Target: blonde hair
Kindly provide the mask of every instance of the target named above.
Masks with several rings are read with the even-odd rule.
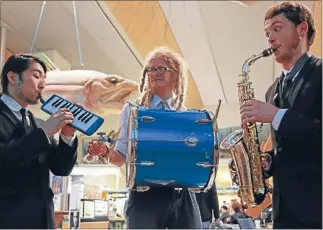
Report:
[[[172,102],[172,106],[173,106],[178,110],[183,110],[186,98],[186,92],[187,84],[186,86],[187,78],[187,64],[181,55],[171,50],[167,47],[158,47],[147,54],[142,72],[142,75],[140,83],[139,89],[142,94],[142,96],[139,102],[140,106],[151,107],[151,100],[153,95],[149,86],[146,81],[146,69],[149,65],[153,59],[160,58],[164,60],[168,66],[172,69],[177,73],[177,77],[173,93],[175,97]]]

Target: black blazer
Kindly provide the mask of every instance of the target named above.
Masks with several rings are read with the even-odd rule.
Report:
[[[53,200],[53,193],[50,187],[49,180],[49,169],[54,175],[63,176],[68,176],[71,172],[77,159],[77,137],[74,142],[72,147],[60,140],[58,146],[52,137],[50,143],[42,128],[44,121],[30,116],[31,125],[35,128],[27,134],[22,124],[5,104],[0,99],[0,200],[0,228],[12,229],[15,228],[25,229],[29,228],[33,229],[40,228],[55,228],[55,224]]]
[[[271,134],[276,152],[273,156],[273,162],[272,173],[274,185],[273,206],[274,221],[283,221],[281,217],[286,215],[303,224],[318,224],[322,225],[322,60],[312,56],[304,65],[296,78],[289,95],[284,104],[288,104],[288,109],[281,121],[278,131],[275,131],[272,127]],[[281,75],[268,90],[266,94],[266,101],[277,106],[277,100],[278,85],[282,78]]]

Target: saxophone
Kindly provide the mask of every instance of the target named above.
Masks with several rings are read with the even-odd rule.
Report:
[[[221,143],[220,147],[221,149],[230,150],[232,157],[229,163],[229,168],[232,180],[232,184],[238,186],[238,196],[249,206],[253,207],[262,203],[270,189],[268,185],[265,183],[265,179],[262,168],[261,161],[263,153],[261,154],[258,136],[259,131],[257,129],[256,123],[250,123],[240,129],[233,132],[226,137]],[[242,74],[240,75],[241,79],[238,83],[238,88],[239,102],[240,106],[246,101],[254,98],[254,90],[251,86],[251,82],[249,80],[249,76],[250,66],[257,60],[261,58],[270,56],[276,49],[269,48],[264,50],[262,53],[252,56],[245,61],[242,67]]]

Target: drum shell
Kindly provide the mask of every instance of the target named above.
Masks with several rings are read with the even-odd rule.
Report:
[[[202,111],[174,111],[138,109],[132,119],[136,119],[137,125],[133,126],[129,131],[129,136],[132,140],[132,147],[137,146],[129,153],[136,155],[129,158],[130,168],[135,167],[130,171],[135,175],[128,175],[134,178],[132,187],[139,186],[145,186],[154,187],[163,186],[181,188],[203,188],[208,185],[215,167],[214,156],[215,136],[212,122],[197,122],[203,120],[210,120],[209,113]],[[199,141],[195,145],[184,141],[189,137]],[[141,162],[153,164],[149,166],[141,165]],[[199,165],[204,163],[212,166],[206,167]]]

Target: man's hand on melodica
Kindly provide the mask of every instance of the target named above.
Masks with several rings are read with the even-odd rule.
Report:
[[[65,125],[63,126],[61,131],[62,135],[69,137],[72,137],[76,131],[76,129],[68,125]],[[78,103],[74,103],[81,108],[82,108],[84,107],[80,104]],[[74,117],[73,118],[74,120]]]
[[[73,114],[66,109],[67,108],[63,108],[61,109],[60,109],[51,115],[45,122],[43,126],[43,128],[48,137],[50,137],[52,136],[63,128],[63,127],[68,125],[72,123],[74,118]],[[72,131],[71,129],[70,131],[65,134],[69,134],[65,136],[70,136],[70,134]],[[63,135],[65,135],[64,132]],[[75,130],[73,133],[74,134]]]

